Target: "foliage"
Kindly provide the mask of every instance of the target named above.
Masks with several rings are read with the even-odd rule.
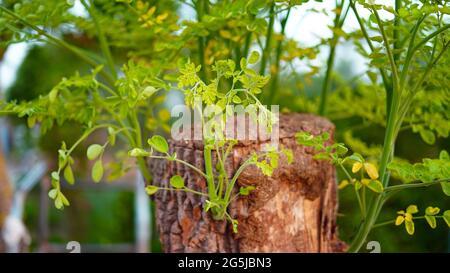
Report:
[[[228,177],[227,161],[234,145],[238,143],[236,139],[224,137],[222,124],[227,122],[228,115],[227,107],[233,104],[241,104],[247,106],[253,106],[263,112],[259,117],[260,124],[266,124],[270,128],[276,120],[274,115],[262,105],[255,95],[259,93],[268,78],[257,75],[255,71],[247,67],[247,65],[256,63],[259,57],[257,53],[252,53],[247,61],[244,57],[240,62],[241,70],[235,70],[236,66],[233,60],[217,61],[211,69],[216,72],[216,77],[208,84],[201,80],[198,74],[201,70],[201,66],[197,66],[188,61],[180,71],[177,87],[183,90],[185,94],[186,104],[201,112],[204,110],[198,105],[199,101],[205,103],[206,106],[217,105],[223,114],[220,121],[212,120],[206,115],[201,115],[202,128],[207,128],[207,124],[213,122],[208,129],[204,129],[202,136],[204,147],[204,171],[177,157],[176,153],[170,154],[168,142],[163,137],[155,134],[147,140],[151,150],[147,151],[136,147],[128,152],[130,156],[173,161],[183,164],[192,169],[207,181],[208,190],[207,194],[190,189],[185,184],[183,177],[176,175],[171,177],[169,183],[172,188],[159,187],[152,185],[146,186],[146,192],[150,195],[154,194],[161,190],[180,190],[208,197],[204,206],[204,211],[211,211],[214,219],[219,220],[226,218],[232,225],[233,231],[237,232],[238,222],[226,211],[230,202],[240,196],[248,195],[256,188],[253,186],[241,187],[237,194],[233,194],[233,188],[240,174],[248,167],[253,165],[260,169],[264,175],[271,176],[274,170],[278,166],[279,154],[283,153],[287,158],[289,163],[293,160],[292,151],[285,149],[277,150],[270,147],[267,152],[257,153],[253,152],[251,156],[241,164],[232,177]],[[232,84],[225,92],[221,92],[220,87],[221,80],[231,80]],[[213,150],[217,156],[216,172],[213,171]],[[235,88],[238,82],[242,83],[242,88]],[[257,118],[254,112],[249,113],[253,118]],[[212,132],[214,127],[219,129]]]
[[[349,250],[358,252],[376,224],[386,201],[404,189],[425,187],[440,184],[445,194],[449,194],[449,155],[443,150],[438,159],[409,160],[399,157],[395,148],[398,137],[407,130],[418,134],[426,144],[436,148],[440,140],[448,138],[450,128],[448,60],[450,43],[448,17],[449,1],[395,1],[390,5],[378,5],[376,1],[348,0],[337,1],[332,14],[331,37],[322,39],[316,46],[305,47],[285,35],[286,25],[295,7],[309,1],[237,1],[131,1],[81,0],[87,16],[79,16],[72,12],[74,1],[20,1],[6,0],[0,5],[0,32],[2,49],[16,42],[38,42],[59,47],[71,53],[90,66],[90,72],[85,69],[66,77],[33,100],[0,102],[0,114],[13,114],[26,119],[29,127],[38,126],[43,133],[69,122],[81,124],[85,132],[69,147],[64,142],[58,152],[58,169],[51,173],[53,187],[48,194],[59,209],[70,204],[59,185],[63,179],[71,184],[76,182],[74,151],[95,131],[104,131],[108,138],[87,148],[86,155],[92,162],[91,180],[98,182],[104,177],[117,178],[129,171],[129,166],[122,163],[127,155],[136,158],[138,168],[149,184],[145,190],[150,195],[162,189],[153,185],[143,157],[186,163],[169,152],[167,140],[156,133],[167,131],[171,116],[163,106],[167,90],[181,89],[187,105],[195,108],[198,100],[207,105],[217,104],[223,110],[230,104],[251,105],[262,111],[269,125],[275,121],[273,116],[263,105],[288,101],[290,110],[316,111],[331,118],[338,126],[337,137],[344,142],[332,144],[328,134],[312,135],[306,131],[296,134],[298,144],[313,147],[316,160],[329,160],[340,169],[340,189],[353,188],[361,212],[359,226]],[[223,165],[219,166],[217,175],[213,171],[211,154],[214,150],[225,162],[235,140],[215,141],[219,134],[204,135],[205,153],[204,171],[190,165],[208,181],[207,201],[203,206],[218,219],[228,218],[236,232],[238,224],[227,212],[229,202],[240,195],[249,195],[254,187],[240,188],[238,195],[232,197],[231,192],[242,168],[253,165],[269,176],[277,166],[280,152],[292,160],[292,153],[287,150],[270,150],[263,154],[253,154],[230,179]],[[349,79],[338,78],[334,64],[336,49],[343,41],[350,41],[368,64],[366,74]],[[414,232],[414,220],[425,219],[432,228],[438,225],[436,219],[442,218],[449,224],[448,210],[439,216],[440,209],[428,207],[423,216],[415,216],[418,207],[410,206],[398,215],[409,234]],[[182,177],[176,175],[169,182],[171,187],[163,190],[193,191],[186,187]],[[116,162],[106,164],[101,156],[112,146],[120,148]],[[356,17],[359,27],[355,31],[344,28],[346,19],[351,12]],[[326,47],[328,51],[328,58],[323,68],[312,61]],[[179,10],[191,8],[196,19],[180,20]],[[311,83],[319,83],[320,96],[305,91]],[[384,132],[383,140],[366,138],[369,132]],[[309,70],[301,75],[294,67],[300,62]],[[363,9],[371,13],[367,19],[361,16]],[[287,89],[295,90],[288,96],[284,96]],[[281,80],[292,85],[280,87]],[[149,151],[143,140],[148,139]]]

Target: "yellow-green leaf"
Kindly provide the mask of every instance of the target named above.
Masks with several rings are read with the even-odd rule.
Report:
[[[253,186],[248,186],[246,187],[241,187],[239,191],[240,195],[244,195],[245,196],[249,195],[251,191],[255,190],[255,187]]]
[[[379,176],[377,168],[371,163],[364,163],[364,167],[366,171],[370,178],[374,180],[378,179]]]
[[[152,195],[156,193],[158,191],[158,187],[153,185],[150,185],[146,187],[145,190],[148,195]]]
[[[413,218],[412,214],[411,214],[407,212],[406,214],[405,212],[404,218],[405,216],[405,221],[412,221],[413,219]]]
[[[362,179],[361,180],[361,184],[365,186],[368,186],[370,182],[370,179],[364,178]]]
[[[283,153],[284,153],[287,159],[288,164],[290,164],[294,161],[294,157],[293,153],[291,149],[283,149]]]
[[[430,227],[434,229],[435,227],[436,229],[436,220],[435,216],[425,215],[425,218],[428,223],[430,226]]]
[[[396,226],[398,226],[402,224],[404,222],[405,218],[403,216],[399,215],[400,216],[397,216],[395,223]]]
[[[69,184],[73,185],[75,181],[73,173],[70,164],[69,166],[68,164],[64,170],[64,177]]]
[[[64,206],[69,206],[70,204],[68,200],[63,194],[61,191],[59,194],[59,198],[60,197],[62,202]]]
[[[416,205],[411,205],[407,207],[406,212],[410,214],[414,214],[418,212],[418,209]]]
[[[427,215],[433,216],[438,214],[440,211],[441,210],[437,207],[432,207],[430,206],[426,208],[425,213]]]
[[[352,171],[353,173],[357,173],[362,167],[363,166],[362,163],[358,162],[355,162],[352,167]]]
[[[162,153],[167,153],[169,149],[168,144],[165,138],[159,135],[155,135],[148,139],[148,144],[156,150]]]
[[[449,228],[450,228],[450,210],[446,210],[443,214],[443,217],[445,221]]]
[[[443,191],[445,195],[450,196],[450,182],[442,182],[440,183]]]
[[[341,181],[338,187],[339,190],[341,190],[345,188],[345,187],[349,185],[349,184],[348,180],[345,180]]]
[[[103,147],[101,145],[97,144],[93,144],[89,146],[87,150],[87,156],[89,160],[95,160],[103,151]]]
[[[240,104],[242,101],[240,97],[236,95],[235,95],[232,100],[233,100],[233,103]]]
[[[63,207],[63,202],[60,195],[58,195],[55,200],[54,203],[56,208],[58,209],[62,209]]]
[[[405,220],[405,226],[406,230],[409,235],[413,235],[415,231],[415,229],[414,222],[412,221],[407,221],[405,218],[406,222]]]
[[[54,170],[51,174],[52,179],[56,181],[59,181],[60,179],[59,173],[55,171]]]
[[[181,176],[177,175],[176,175],[172,177],[171,176],[170,183],[174,188],[179,189],[184,187],[184,180]]]
[[[57,189],[53,189],[49,191],[48,195],[51,199],[55,199],[58,193],[58,190]]]
[[[92,171],[91,175],[94,182],[98,183],[102,179],[104,170],[103,167],[102,161],[101,160],[97,160],[94,165],[92,169]]]
[[[260,53],[257,51],[252,51],[250,56],[248,60],[248,63],[253,64],[255,64],[257,61],[258,63],[258,61],[260,57]]]
[[[128,154],[130,155],[128,156],[135,157],[140,157],[149,156],[150,154],[150,153],[142,149],[138,148],[133,148],[135,149],[130,150]]]
[[[367,185],[368,188],[377,193],[382,193],[384,189],[382,183],[378,180],[370,180],[368,184]]]

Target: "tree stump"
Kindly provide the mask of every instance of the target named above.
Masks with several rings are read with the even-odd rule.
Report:
[[[165,252],[226,252],[230,253],[243,252],[341,252],[345,250],[345,245],[337,237],[336,217],[337,209],[337,198],[336,175],[334,167],[328,162],[313,159],[314,152],[312,148],[298,145],[295,140],[295,133],[299,131],[307,131],[315,135],[329,131],[332,140],[334,125],[326,119],[308,114],[289,114],[280,116],[279,128],[280,144],[292,150],[294,155],[294,162],[288,165],[284,156],[280,158],[279,166],[270,177],[264,176],[256,167],[249,167],[240,176],[234,190],[238,190],[240,186],[254,185],[256,189],[248,196],[241,196],[229,205],[229,214],[239,221],[238,233],[233,233],[231,225],[225,221],[214,221],[210,213],[202,211],[206,197],[180,191],[158,191],[154,196],[156,207],[156,219],[161,241]],[[174,175],[181,175],[185,180],[186,186],[197,191],[206,192],[207,188],[205,179],[180,163],[157,160],[150,160],[149,165],[154,177],[154,184],[163,187],[169,187],[169,179]],[[171,153],[176,152],[178,157],[204,170],[203,147],[202,141],[177,141],[169,140]],[[227,162],[230,177],[252,152],[260,150],[265,141],[241,141],[235,147]]]

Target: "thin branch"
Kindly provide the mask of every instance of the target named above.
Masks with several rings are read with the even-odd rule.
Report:
[[[114,80],[116,80],[117,76],[117,74],[112,56],[109,45],[104,32],[101,26],[100,25],[99,19],[97,15],[97,12],[92,1],[88,0],[89,1],[89,5],[87,4],[85,0],[81,0],[81,2],[85,8],[89,11],[89,13],[91,16],[95,26],[98,36],[100,44],[100,47],[104,56],[106,60],[111,73]]]
[[[417,183],[420,181],[415,181],[410,183],[398,185],[395,185],[387,187],[384,190],[384,192],[388,193],[389,192],[395,192],[401,190],[415,188],[427,187],[438,184],[442,182],[449,182],[450,180],[450,178],[446,178],[448,179],[443,179],[437,180],[430,182],[425,183],[423,182]]]
[[[384,25],[381,19],[380,18],[378,13],[376,9],[372,9],[373,13],[374,14],[378,24],[379,29],[383,39],[390,64],[393,75],[393,79],[392,80],[394,87],[394,93],[396,90],[399,91],[398,72],[396,64],[390,47],[388,38],[386,33],[384,29]]]

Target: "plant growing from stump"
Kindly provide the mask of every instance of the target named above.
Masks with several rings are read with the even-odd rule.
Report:
[[[228,113],[228,106],[237,104],[246,106],[255,111],[248,113],[250,117],[269,131],[277,121],[277,117],[262,105],[256,96],[268,81],[268,77],[261,76],[247,66],[257,63],[259,56],[258,52],[252,52],[248,60],[244,57],[240,62],[240,69],[236,71],[236,63],[232,60],[225,60],[217,61],[212,69],[216,74],[216,78],[207,83],[200,79],[199,74],[202,66],[197,66],[189,61],[180,70],[181,74],[178,78],[178,86],[185,94],[186,105],[192,106],[192,110],[204,113],[200,103],[204,103],[207,107],[213,105],[217,106],[222,114],[218,117],[201,114],[201,122],[202,138],[204,146],[204,166],[194,166],[188,162],[177,158],[176,153],[170,154],[168,142],[161,136],[155,135],[148,139],[150,151],[139,148],[134,148],[129,152],[129,156],[140,157],[145,157],[155,160],[161,160],[174,161],[185,165],[193,170],[206,181],[207,189],[206,193],[195,191],[186,187],[183,179],[179,174],[170,178],[170,188],[160,187],[150,185],[146,187],[147,193],[151,195],[160,190],[179,190],[208,197],[203,205],[205,211],[211,211],[213,218],[217,220],[227,219],[233,225],[233,231],[237,232],[238,222],[227,211],[229,204],[239,196],[248,195],[256,186],[241,187],[235,194],[234,187],[241,173],[248,167],[253,165],[260,169],[263,174],[270,176],[278,165],[280,152],[285,155],[289,164],[293,159],[292,151],[282,148],[278,150],[274,147],[266,147],[266,151],[259,153],[253,152],[251,156],[243,162],[233,175],[229,177],[229,171],[226,167],[229,155],[238,140],[224,136],[223,124],[227,123],[228,118],[234,119],[233,113]],[[212,152],[217,155],[217,162],[214,167]],[[226,86],[225,90],[221,91],[220,86]]]

